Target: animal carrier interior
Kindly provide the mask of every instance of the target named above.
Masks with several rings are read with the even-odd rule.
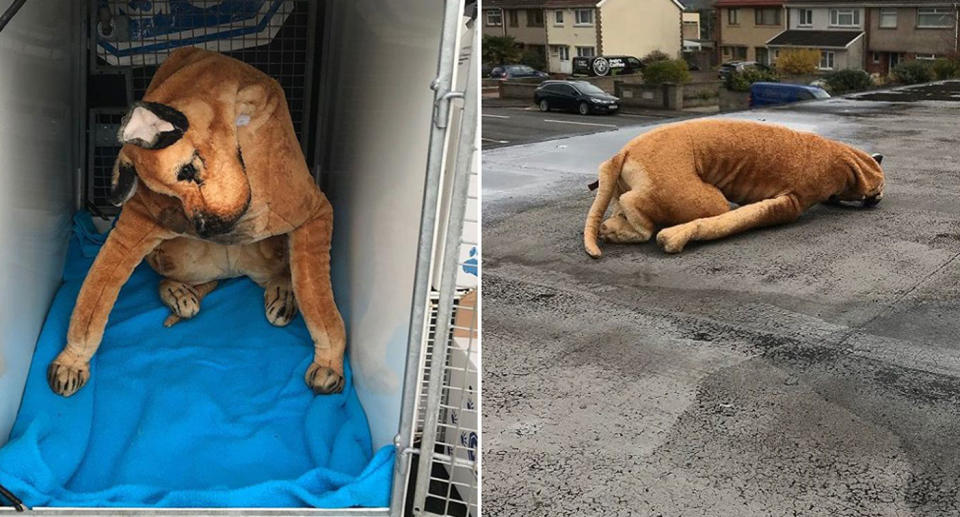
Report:
[[[479,274],[476,116],[474,2],[395,2],[383,0],[15,0],[0,21],[0,100],[6,120],[0,123],[0,154],[6,171],[0,175],[0,291],[0,513],[28,508],[38,513],[74,513],[114,508],[153,513],[203,507],[205,512],[305,514],[396,515],[479,515],[479,476],[477,280]],[[166,329],[162,323],[169,313],[157,294],[158,275],[142,263],[119,292],[87,385],[71,397],[56,396],[47,385],[46,367],[64,345],[66,329],[82,281],[121,210],[110,204],[112,170],[120,148],[117,135],[123,116],[144,94],[155,71],[170,53],[187,45],[217,51],[251,65],[277,80],[283,89],[297,137],[313,176],[334,207],[331,284],[347,330],[346,386],[340,394],[314,396],[302,377],[314,347],[299,314],[286,328],[271,327],[263,316],[263,291],[245,277],[224,281],[206,297],[197,316]]]

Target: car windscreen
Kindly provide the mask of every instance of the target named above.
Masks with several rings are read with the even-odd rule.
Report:
[[[577,82],[576,87],[581,93],[589,95],[606,95],[606,92],[594,85],[590,83],[584,82]]]
[[[513,74],[531,74],[535,71],[531,67],[527,66],[517,65],[519,66],[511,66],[505,67],[509,72]]]
[[[813,96],[818,99],[820,99],[829,98],[830,96],[825,90],[817,88],[818,89],[813,90]]]

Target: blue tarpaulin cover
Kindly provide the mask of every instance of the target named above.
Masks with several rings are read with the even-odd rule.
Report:
[[[71,311],[85,275],[106,235],[97,234],[87,213],[77,215],[60,288],[52,304],[36,348],[20,409],[8,442],[0,450],[0,482],[30,506],[288,507],[388,506],[394,450],[389,445],[373,452],[367,419],[357,397],[348,366],[342,394],[313,396],[302,377],[313,356],[312,342],[300,315],[284,329],[271,326],[264,317],[262,290],[247,278],[226,281],[204,299],[198,316],[165,329],[161,324],[169,313],[157,295],[158,276],[145,263],[138,267],[122,290],[110,317],[101,346],[91,363],[91,378],[87,385],[69,399],[54,394],[46,384],[46,367],[63,347]]]

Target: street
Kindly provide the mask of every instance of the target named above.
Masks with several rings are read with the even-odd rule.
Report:
[[[594,261],[582,251],[582,230],[597,166],[658,120],[620,125],[618,117],[588,117],[588,121],[619,126],[583,128],[545,125],[545,119],[583,120],[575,115],[484,109],[484,137],[509,142],[483,152],[483,361],[484,511],[490,515],[552,516],[557,515],[960,515],[960,170],[960,80],[934,87],[938,96],[870,94],[725,115],[775,123],[828,136],[885,156],[886,196],[874,210],[816,205],[794,223],[691,246],[679,255],[664,254],[655,244],[603,245],[604,257]],[[511,116],[511,127],[530,127],[516,136],[489,115]]]
[[[649,116],[619,113],[615,115],[593,115],[583,116],[573,113],[553,111],[542,113],[534,106],[489,107],[486,103],[482,110],[482,148],[487,149],[542,141],[613,130],[622,127],[641,125],[662,121],[667,117]]]

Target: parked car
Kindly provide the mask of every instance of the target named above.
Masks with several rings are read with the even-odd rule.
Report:
[[[795,84],[766,82],[756,82],[750,86],[750,107],[766,106],[791,103],[806,100],[830,98],[830,94],[820,87]]]
[[[725,80],[727,76],[733,72],[742,72],[751,68],[757,69],[765,71],[769,71],[771,69],[766,65],[753,61],[730,61],[719,66],[718,77]]]
[[[637,57],[623,55],[620,56],[578,57],[574,57],[572,61],[572,70],[574,75],[607,76],[614,72],[619,75],[636,73],[642,70],[643,64]]]
[[[540,110],[545,112],[552,109],[569,110],[574,110],[583,115],[587,115],[591,113],[616,113],[619,108],[619,99],[605,92],[596,86],[586,81],[569,81],[549,80],[540,84],[534,92],[534,100]]]
[[[509,79],[532,78],[549,78],[548,74],[544,72],[535,70],[531,66],[515,64],[517,65],[505,65],[494,67],[490,72],[489,77],[504,80]]]

